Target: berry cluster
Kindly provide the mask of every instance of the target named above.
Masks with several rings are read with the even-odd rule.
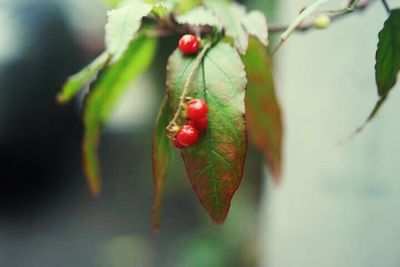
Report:
[[[208,124],[207,117],[208,107],[204,100],[198,99],[192,99],[185,103],[183,108],[184,112],[180,115],[186,119],[185,124],[180,127],[176,127],[172,140],[174,146],[179,149],[188,147],[193,145],[197,143],[199,138],[199,133],[206,129]],[[193,55],[198,53],[200,46],[201,40],[192,34],[187,34],[182,36],[178,44],[180,51],[186,55]]]
[[[183,148],[191,146],[197,143],[199,137],[199,133],[203,131],[207,128],[208,121],[207,120],[208,107],[204,100],[200,99],[193,99],[185,104],[185,110],[184,115],[187,119],[185,124],[177,130],[176,134],[172,141],[174,146],[177,148]]]

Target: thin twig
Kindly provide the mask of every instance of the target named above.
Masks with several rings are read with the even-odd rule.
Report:
[[[348,5],[349,7],[354,6],[355,7],[358,3],[360,0],[350,0],[349,4]]]
[[[180,25],[174,22],[173,18],[170,19],[167,24],[164,20],[156,29],[150,30],[146,30],[145,34],[150,37],[165,37],[170,36],[176,34],[181,34],[190,32],[193,33],[200,31],[201,32],[210,33],[210,26],[197,26],[198,28],[194,29],[188,25]],[[372,4],[375,0],[365,0],[361,2],[361,0],[351,0],[349,4],[346,8],[339,10],[325,12],[327,13],[331,13],[331,15],[328,15],[332,23],[333,22],[342,18],[343,18],[350,13],[363,11]],[[275,25],[270,25],[268,29],[269,33],[280,33],[284,32],[288,29],[289,25],[285,24],[277,24]],[[301,24],[294,30],[296,31],[305,32],[312,29],[315,29],[313,22],[310,22],[305,24]]]
[[[362,0],[350,0],[346,8],[339,10],[331,12],[332,13],[343,13],[341,12],[345,13],[348,12],[346,13],[352,12],[354,11],[361,1]]]
[[[382,3],[385,8],[385,9],[389,14],[391,11],[391,10],[387,2],[385,1],[387,0],[381,0]]]
[[[312,14],[318,9],[320,5],[324,4],[329,0],[317,0],[302,10],[296,18],[292,21],[288,27],[282,34],[279,41],[277,46],[272,50],[271,55],[273,56],[277,51],[283,44],[291,35],[294,31],[295,33],[297,26],[298,28],[306,18]]]
[[[329,15],[331,22],[336,21],[342,18],[343,18],[350,13],[363,11],[372,4],[375,0],[365,0],[359,4],[352,10],[348,8],[347,8],[343,10],[345,12],[340,12],[336,11],[335,14]],[[286,31],[288,29],[289,25],[283,24],[281,25],[273,25],[269,26],[269,32],[272,33],[278,33]],[[299,25],[296,29],[296,31],[299,31],[304,32],[315,28],[313,22],[308,22],[310,23]]]
[[[145,30],[146,36],[151,37],[159,37],[159,38],[171,36],[178,34],[184,34],[191,33],[197,36],[201,36],[203,34],[211,34],[213,30],[213,27],[206,25],[198,25],[180,24],[176,22],[174,15],[169,16],[162,19],[158,19],[159,23],[156,28],[150,29]]]
[[[189,91],[190,82],[192,81],[193,76],[198,68],[204,57],[206,53],[211,47],[212,43],[211,42],[206,44],[205,45],[202,50],[198,55],[194,63],[190,72],[185,81],[184,87],[181,96],[179,97],[180,103],[179,101],[178,107],[173,118],[167,127],[167,132],[170,132],[174,127],[178,125],[177,122],[182,111],[182,109],[185,100]]]

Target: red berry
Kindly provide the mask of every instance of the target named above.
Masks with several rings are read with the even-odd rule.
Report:
[[[185,34],[187,35],[182,36],[180,40],[179,41],[179,49],[185,54],[190,54],[188,55],[195,54],[198,52],[200,45],[199,41],[195,35],[189,34]]]
[[[189,118],[190,119],[195,121],[199,121],[205,118],[208,111],[208,107],[205,101],[201,99],[193,99],[188,102],[187,111],[187,115]]]
[[[173,145],[177,148],[179,149],[187,147],[178,142],[176,138],[175,137],[172,141]]]
[[[206,129],[208,124],[208,122],[207,117],[203,117],[202,119],[198,120],[189,120],[187,123],[187,124],[192,126],[198,130],[198,131],[202,131]]]
[[[194,126],[188,125],[187,124],[183,126],[177,134],[176,139],[177,142],[182,145],[186,147],[189,146],[196,144],[198,141],[198,130],[193,127]]]

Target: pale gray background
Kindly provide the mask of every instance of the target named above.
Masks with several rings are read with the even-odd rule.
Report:
[[[262,221],[263,241],[263,266],[276,267],[362,267],[369,266],[392,267],[400,266],[400,177],[399,153],[400,147],[400,115],[399,111],[400,89],[398,84],[376,120],[358,137],[344,145],[338,145],[339,141],[347,137],[366,117],[377,100],[374,77],[374,59],[378,33],[387,15],[378,0],[369,10],[362,14],[350,16],[336,23],[326,30],[293,35],[276,56],[279,91],[285,113],[286,129],[285,162],[285,181],[279,189],[271,187],[264,202],[264,213]],[[280,17],[285,22],[294,18],[301,7],[311,1],[287,0],[280,5]],[[397,1],[390,1],[391,6],[399,5]],[[341,1],[330,1],[337,4]]]

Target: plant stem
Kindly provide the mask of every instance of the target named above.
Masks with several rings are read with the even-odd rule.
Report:
[[[145,34],[150,37],[164,37],[173,35],[177,33],[189,33],[187,32],[195,33],[194,29],[189,27],[186,25],[179,25],[175,23],[171,22],[167,23],[163,22],[159,27],[152,30],[146,30]],[[326,13],[332,13],[329,17],[332,23],[333,22],[340,19],[351,13],[364,11],[368,7],[376,0],[351,0],[348,6],[341,10],[331,11]],[[290,26],[286,24],[277,24],[275,25],[270,25],[268,28],[269,33],[281,33],[286,31]],[[312,22],[305,24],[301,24],[296,27],[294,31],[304,32],[315,28]],[[197,28],[196,31],[209,32],[211,27],[198,26],[198,30]],[[387,10],[389,8],[385,0],[381,0]]]
[[[178,107],[173,118],[167,127],[167,132],[168,134],[172,131],[175,126],[178,126],[177,122],[182,111],[182,108],[184,104],[186,98],[189,91],[190,82],[192,81],[193,76],[200,65],[206,53],[211,47],[212,43],[210,42],[206,44],[196,58],[195,62],[193,63],[192,68],[185,81],[184,87],[181,95],[179,98],[179,102]]]
[[[359,4],[355,6],[354,5],[352,10],[351,7],[345,9],[341,12],[337,11],[333,14],[329,15],[331,22],[335,21],[344,17],[350,13],[363,11],[372,4],[375,0],[365,0]],[[283,25],[273,25],[269,26],[269,32],[272,33],[280,33],[285,31],[288,29],[289,25],[281,24]],[[299,25],[295,30],[304,32],[309,30],[314,29],[314,25],[311,21],[310,23],[304,24]]]
[[[391,11],[391,10],[387,2],[385,1],[387,0],[381,0],[381,1],[385,8],[388,13],[392,12]]]

